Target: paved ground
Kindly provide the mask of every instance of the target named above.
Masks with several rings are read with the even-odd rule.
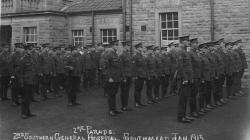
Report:
[[[109,129],[113,130],[115,136],[121,136],[126,132],[127,132],[134,136],[166,136],[172,139],[173,133],[177,133],[182,136],[189,136],[192,134],[201,134],[207,140],[250,140],[250,95],[246,95],[242,97],[238,97],[232,100],[227,104],[222,107],[217,108],[202,118],[195,121],[191,124],[181,124],[176,122],[177,102],[177,97],[172,97],[154,105],[149,105],[145,107],[137,109],[131,112],[127,112],[117,117],[112,118],[107,115],[107,107],[106,100],[103,96],[101,89],[84,91],[78,95],[78,101],[83,105],[75,107],[66,107],[66,96],[59,98],[54,98],[44,102],[37,103],[33,103],[31,107],[33,113],[37,115],[37,117],[25,120],[20,119],[20,108],[15,108],[10,106],[10,101],[4,102],[0,102],[0,140],[9,140],[13,139],[14,133],[21,132],[26,132],[34,136],[38,135],[39,136],[47,135],[52,136],[58,132],[62,135],[68,136],[73,135],[73,128],[77,126],[91,126],[96,129]],[[86,132],[78,134],[85,136]],[[245,89],[246,94],[250,92]],[[131,99],[131,105],[133,104],[133,100]],[[195,140],[199,139],[191,139]]]

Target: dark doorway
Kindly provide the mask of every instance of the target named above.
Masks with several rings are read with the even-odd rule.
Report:
[[[1,25],[0,30],[0,45],[6,44],[10,46],[11,46],[12,31],[12,27],[9,25]]]

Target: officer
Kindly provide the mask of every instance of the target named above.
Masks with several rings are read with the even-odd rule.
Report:
[[[127,44],[130,42],[126,41],[123,41],[122,44],[123,48],[121,48],[121,52],[119,58],[120,56],[121,63],[122,77],[121,86],[120,84],[121,92],[121,97],[122,111],[132,111],[132,108],[128,106],[129,94],[131,87],[132,82],[133,62],[133,57],[131,53],[130,52],[130,46]]]
[[[189,123],[194,119],[186,115],[186,111],[187,101],[190,96],[191,89],[191,85],[193,81],[193,72],[191,59],[190,55],[187,52],[187,48],[189,45],[189,36],[183,36],[179,38],[180,41],[178,53],[179,56],[178,61],[179,65],[178,66],[178,74],[181,78],[181,83],[179,97],[178,109],[178,113],[177,118],[179,122],[184,123]]]
[[[200,58],[197,53],[198,43],[198,39],[196,38],[190,40],[190,47],[187,48],[187,52],[190,54],[192,62],[193,75],[194,77],[193,82],[191,84],[191,95],[189,100],[190,106],[190,115],[193,117],[197,118],[199,117],[197,109],[197,101],[196,99],[198,95],[200,83],[201,71],[201,62]]]
[[[21,114],[22,119],[26,119],[29,117],[33,117],[36,115],[31,114],[30,108],[30,104],[32,99],[32,95],[34,84],[34,80],[35,74],[34,63],[31,54],[31,46],[29,45],[27,45],[24,47],[25,51],[24,55],[21,57],[20,62],[20,68],[19,72],[21,72],[18,74],[20,78],[20,83],[23,91],[22,94],[21,111],[22,116]]]
[[[135,106],[136,107],[146,106],[142,103],[141,98],[141,93],[144,86],[144,82],[146,78],[147,74],[146,73],[146,60],[147,54],[143,47],[142,43],[139,43],[134,46],[135,48],[135,52],[133,57],[134,59],[133,64],[134,70],[134,84],[135,82],[134,88]]]
[[[10,70],[11,68],[9,64],[10,64],[10,56],[9,49],[7,44],[4,44],[3,46],[3,50],[1,51],[0,58],[0,63],[1,67],[0,72],[1,72],[0,74],[1,78],[0,83],[1,81],[1,89],[0,93],[1,101],[9,100],[7,96],[7,92],[9,84],[10,78]]]
[[[64,68],[65,70],[66,82],[65,86],[67,95],[68,95],[68,105],[69,107],[74,106],[80,105],[80,104],[76,102],[77,88],[78,80],[80,77],[80,76],[82,69],[81,70],[82,66],[80,65],[79,64],[79,58],[80,58],[78,53],[75,49],[75,48],[71,46],[65,49],[67,50],[66,54],[65,66]]]
[[[123,112],[118,111],[116,107],[116,96],[118,92],[120,83],[122,79],[121,64],[121,62],[118,56],[113,47],[113,42],[110,42],[112,47],[113,48],[107,48],[105,51],[101,62],[102,62],[101,66],[102,66],[103,73],[105,76],[105,86],[108,97],[109,115],[111,116],[115,116],[122,113]]]

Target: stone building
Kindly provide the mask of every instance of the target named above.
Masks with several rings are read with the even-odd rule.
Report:
[[[113,40],[132,40],[132,45],[141,42],[146,45],[157,45],[163,47],[173,41],[178,41],[178,36],[183,35],[189,35],[192,37],[198,37],[201,43],[222,38],[224,38],[228,41],[232,41],[238,39],[242,39],[246,50],[248,60],[250,60],[250,28],[250,0],[157,0],[1,0],[1,43],[8,43],[12,45],[19,42],[40,44],[48,42],[51,46],[66,45],[72,44],[75,45],[79,44],[81,45],[101,43],[106,43]]]

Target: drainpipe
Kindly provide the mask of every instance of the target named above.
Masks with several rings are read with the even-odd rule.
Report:
[[[96,45],[95,44],[95,39],[94,41],[95,37],[95,27],[94,16],[95,16],[94,13],[95,15],[94,10],[92,10],[92,46]]]
[[[214,31],[215,27],[214,22],[214,0],[210,0],[210,4],[211,16],[211,30],[210,28],[211,36],[211,41],[214,41],[215,37],[214,39],[215,34]]]
[[[133,27],[133,20],[132,22],[133,18],[132,15],[134,14],[132,13],[133,11],[132,7],[133,8],[132,6],[133,0],[130,0],[130,43],[131,49],[130,47],[131,54],[133,50],[133,30],[132,25]]]
[[[123,2],[122,6],[123,4],[123,41],[126,41],[126,10],[127,8],[126,7],[127,3],[126,5],[126,0],[121,1]]]

